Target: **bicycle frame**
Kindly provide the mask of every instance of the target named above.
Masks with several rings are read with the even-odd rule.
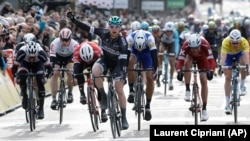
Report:
[[[201,112],[202,102],[199,92],[199,87],[197,79],[198,72],[199,72],[201,71],[197,69],[197,65],[196,62],[193,62],[193,66],[192,64],[193,69],[187,70],[183,70],[183,72],[192,72],[193,76],[193,81],[192,94],[191,105],[189,109],[192,113],[192,114],[194,117],[195,126],[196,125],[198,125],[198,114],[200,111],[200,115],[201,117]]]
[[[83,73],[87,78],[87,94],[88,106],[91,122],[93,130],[95,133],[99,128],[99,120],[100,122],[99,108],[96,96],[96,92],[94,87],[93,84],[93,80],[91,70],[91,68],[87,68],[87,72]]]
[[[61,65],[63,66],[59,69],[54,69],[54,71],[59,71],[61,72],[60,81],[59,91],[58,91],[59,93],[58,98],[59,106],[58,104],[58,109],[60,113],[59,120],[59,124],[61,124],[63,120],[63,109],[66,105],[67,102],[66,101],[67,97],[65,83],[65,72],[68,71],[73,71],[69,69],[67,69],[65,65]]]
[[[135,89],[135,101],[134,103],[135,115],[137,115],[138,119],[138,130],[142,129],[141,128],[141,114],[144,120],[145,116],[145,96],[143,88],[144,85],[142,77],[143,77],[143,76],[142,72],[146,71],[150,71],[154,70],[152,68],[148,69],[144,69],[143,70],[142,65],[140,60],[138,63],[137,61],[136,67],[133,69],[128,69],[128,71],[135,71],[136,73],[136,80],[134,85]]]
[[[115,91],[113,79],[114,76],[118,76],[118,74],[111,74],[110,70],[108,70],[108,73],[106,75],[96,76],[93,78],[106,78],[108,83],[108,94],[107,98],[108,104],[108,110],[110,121],[111,129],[114,140],[116,137],[116,133],[120,138],[121,132],[121,113],[119,103],[116,91]]]

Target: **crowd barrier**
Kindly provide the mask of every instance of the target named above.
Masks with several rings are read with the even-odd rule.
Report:
[[[15,84],[12,80],[11,71],[6,71],[6,73],[4,77],[1,72],[0,77],[0,116],[5,114],[9,112],[10,111],[14,110],[19,107],[21,106],[22,97],[20,95],[20,89],[19,85]],[[49,96],[50,94],[50,88],[49,86],[50,82],[50,78],[45,85],[46,92],[46,96]]]

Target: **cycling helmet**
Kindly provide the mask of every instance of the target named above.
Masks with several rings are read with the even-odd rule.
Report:
[[[160,22],[158,21],[160,20],[154,19],[152,21],[153,25],[159,25]]]
[[[36,38],[34,34],[32,33],[28,33],[24,35],[23,39],[25,43],[28,43],[32,41],[36,41]]]
[[[169,22],[165,23],[163,30],[164,31],[173,31],[175,28],[175,24],[172,22]]]
[[[68,28],[64,28],[60,31],[59,35],[60,39],[64,39],[68,40],[71,39],[72,35],[72,31]]]
[[[156,32],[160,31],[160,26],[158,25],[153,25],[152,28],[152,32]]]
[[[140,29],[140,22],[139,21],[135,21],[131,23],[131,27],[130,27],[132,31],[134,31]]]
[[[113,16],[109,18],[109,25],[121,25],[122,22],[120,17],[116,16]]]
[[[145,21],[141,23],[141,27],[139,27],[143,30],[148,30],[149,26],[149,23]]]
[[[240,42],[241,38],[241,34],[239,30],[235,29],[234,29],[230,32],[229,37],[231,42],[236,42],[236,43]]]
[[[139,52],[140,51],[146,48],[146,38],[145,34],[143,30],[141,30],[137,32],[134,38],[135,42],[135,50],[136,48]]]
[[[38,47],[36,42],[32,41],[30,42],[28,42],[27,45],[26,52],[28,56],[33,57],[37,56],[38,52]]]
[[[80,49],[80,55],[81,59],[87,62],[93,59],[94,53],[93,48],[88,44],[86,43],[82,45]]]
[[[199,35],[195,34],[191,34],[188,38],[187,41],[188,39],[188,46],[191,48],[196,48],[200,46],[201,44],[201,37]]]
[[[210,29],[214,29],[215,27],[215,22],[213,21],[209,21],[208,24],[208,28]]]

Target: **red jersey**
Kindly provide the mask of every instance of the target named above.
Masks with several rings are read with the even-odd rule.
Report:
[[[194,54],[194,53],[190,51],[190,47],[188,45],[188,41],[185,41],[181,47],[180,54],[179,52],[178,60],[176,68],[178,70],[183,66],[186,56],[188,55],[193,58],[193,59],[197,61],[198,64],[203,64],[199,66],[197,66],[201,69],[205,69],[210,68],[210,70],[215,70],[216,65],[212,52],[210,45],[206,39],[202,38],[201,39],[201,46],[200,50],[198,54]],[[208,64],[206,63],[208,60]]]
[[[83,62],[87,64],[89,64],[93,63],[100,57],[102,53],[101,49],[96,43],[92,42],[85,42],[81,43],[82,44],[76,46],[74,49],[73,58],[73,62],[76,63],[83,63]],[[81,47],[83,44],[88,44],[93,48],[94,54],[94,55],[92,60],[88,62],[86,62],[81,59],[79,51]]]

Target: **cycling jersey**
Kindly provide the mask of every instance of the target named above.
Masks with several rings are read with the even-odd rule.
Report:
[[[78,42],[73,39],[71,39],[69,46],[65,47],[63,47],[61,43],[60,38],[56,38],[55,41],[54,39],[50,45],[50,57],[56,57],[56,55],[58,55],[62,57],[67,57],[72,55],[75,47],[78,45]]]
[[[108,67],[113,67],[117,65],[115,64],[119,64],[122,70],[125,71],[126,71],[127,65],[127,48],[128,44],[125,38],[121,35],[120,35],[116,38],[111,38],[110,33],[111,32],[107,29],[101,28],[96,28],[92,26],[91,27],[77,20],[72,21],[80,28],[83,30],[90,31],[88,32],[92,34],[96,34],[101,38],[102,42],[102,45],[100,46],[103,52],[103,55],[101,56],[102,60],[106,63]]]
[[[188,45],[188,41],[185,41],[182,46],[181,49],[180,54],[179,52],[178,60],[176,68],[177,70],[181,69],[181,68],[183,65],[187,55],[191,57],[195,60],[197,61],[198,68],[201,69],[206,69],[210,68],[210,70],[215,70],[216,65],[214,59],[211,48],[208,42],[203,38],[201,38],[201,43],[200,50],[197,56],[190,51],[190,47]]]
[[[222,43],[221,53],[226,54],[237,54],[242,51],[246,53],[250,52],[249,51],[249,46],[248,41],[244,38],[242,36],[240,43],[240,45],[236,48],[233,47],[230,41],[229,37],[228,37],[224,39]]]
[[[155,40],[153,36],[149,31],[137,30],[136,30],[127,37],[128,45],[128,49],[131,53],[135,55],[137,59],[137,61],[140,60],[142,61],[143,68],[145,69],[154,67],[155,71],[158,65],[157,58],[157,49],[155,45]],[[142,50],[140,51],[135,48],[135,37],[138,31],[139,32],[140,32],[143,31],[145,35],[146,39],[145,45],[146,47]]]

